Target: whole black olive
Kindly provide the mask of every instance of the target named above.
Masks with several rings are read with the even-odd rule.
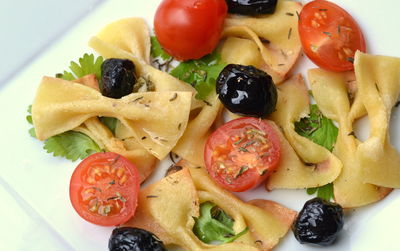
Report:
[[[310,243],[325,246],[331,245],[336,239],[338,234],[343,227],[344,222],[343,209],[339,204],[329,202],[320,198],[315,198],[306,202],[303,208],[300,212],[292,227],[295,238],[301,243]]]
[[[162,242],[153,234],[143,229],[138,228],[126,227],[122,227],[120,228],[115,228],[113,231],[109,240],[108,247],[110,251],[164,251],[166,250]]]
[[[120,98],[133,92],[133,88],[136,82],[135,66],[132,61],[124,59],[111,58],[106,60],[102,63],[101,69],[102,73],[102,78],[100,84],[100,88],[102,95],[112,98]]]
[[[219,95],[219,98],[226,108],[230,111],[241,115],[259,117],[264,117],[275,111],[277,100],[277,91],[274,83],[271,77],[267,73],[252,66],[246,66],[235,64],[229,64],[222,70],[217,79],[216,90]]]
[[[277,0],[226,0],[228,7],[228,13],[247,15],[271,14],[274,13],[277,4]]]

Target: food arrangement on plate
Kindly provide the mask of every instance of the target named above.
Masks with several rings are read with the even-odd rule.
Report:
[[[70,197],[73,207],[84,220],[103,226],[118,226],[110,236],[109,250],[165,250],[165,246],[176,245],[188,250],[271,250],[292,229],[298,242],[325,245],[332,245],[343,225],[344,210],[363,206],[379,201],[400,185],[397,165],[400,155],[390,143],[388,130],[391,112],[400,93],[399,80],[400,59],[367,54],[363,35],[355,20],[339,6],[323,0],[312,1],[304,6],[295,1],[259,1],[253,4],[247,1],[201,0],[193,1],[164,0],[158,8],[154,21],[154,36],[143,19],[133,17],[116,21],[101,29],[88,43],[100,56],[85,54],[77,63],[71,62],[71,72],[66,71],[53,77],[44,77],[38,88],[29,119],[33,124],[31,135],[45,142],[45,150],[72,160],[83,159],[71,176]],[[297,212],[278,203],[260,198],[243,202],[233,192],[247,191],[261,185],[265,186],[265,194],[274,189],[305,189],[319,197],[306,202],[302,210]],[[303,52],[320,68],[307,70],[310,91],[301,74],[290,73]],[[169,156],[174,163],[164,178],[152,184],[141,185],[157,168],[157,163]],[[357,139],[353,129],[354,121],[367,116],[370,123],[370,135],[364,142]]]

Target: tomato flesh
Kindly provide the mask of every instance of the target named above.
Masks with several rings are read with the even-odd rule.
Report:
[[[299,32],[304,52],[315,64],[324,69],[338,72],[351,70],[355,67],[353,65],[354,55],[357,50],[366,51],[365,39],[359,26],[352,16],[343,9],[335,4],[324,0],[315,0],[305,5],[300,13],[299,28]]]
[[[122,156],[111,152],[105,153],[96,153],[83,160],[76,168],[71,178],[70,187],[70,197],[73,207],[82,218],[94,224],[106,226],[112,226],[121,224],[129,220],[134,214],[137,204],[140,181],[139,174],[135,166]]]
[[[227,14],[227,5],[225,0],[163,0],[159,6],[156,12],[154,20],[154,29],[158,40],[165,51],[172,56],[179,60],[198,59],[212,52],[215,48],[220,38],[223,26],[224,20]]]
[[[278,136],[269,122],[259,119],[251,117],[245,117],[228,122],[216,130],[209,138],[206,144],[205,151],[205,161],[206,167],[211,177],[224,188],[231,191],[239,192],[251,189],[257,186],[267,178],[276,168],[280,158],[280,145]]]

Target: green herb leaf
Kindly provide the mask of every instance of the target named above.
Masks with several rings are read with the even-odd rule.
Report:
[[[205,243],[218,242],[222,243],[226,243],[231,242],[238,238],[247,232],[248,228],[245,229],[236,235],[232,227],[234,222],[232,218],[228,215],[220,208],[211,202],[205,202],[200,205],[200,217],[195,219],[195,224],[193,228],[193,231],[198,238]]]
[[[315,143],[320,145],[324,147],[330,151],[332,151],[336,141],[338,133],[338,129],[331,120],[322,115],[317,106],[318,105],[313,104],[310,108],[310,113],[309,117],[304,118],[299,121],[295,123],[295,129],[297,133],[311,140]],[[317,193],[317,197],[319,197],[329,201],[334,198],[333,184],[330,183],[320,187],[310,188],[307,189],[307,194],[311,195]]]
[[[101,151],[100,147],[88,136],[79,132],[72,131],[69,131],[56,135],[50,138],[45,141],[44,149],[46,149],[48,153],[53,153],[53,156],[59,156],[64,157],[70,160],[75,161],[80,158],[81,159],[85,158],[93,153]]]
[[[325,185],[324,186],[312,188],[307,188],[307,194],[311,195],[317,193],[317,197],[319,197],[328,201],[329,201],[334,198],[334,194],[333,185],[334,184],[330,183]]]
[[[118,119],[111,117],[101,117],[99,118],[101,122],[109,128],[111,132],[115,135],[115,131]]]
[[[219,74],[226,65],[226,63],[221,62],[220,54],[214,52],[200,59],[196,60],[191,60],[182,62],[174,69],[169,73],[179,79],[192,85],[197,91],[196,98],[200,100],[205,100],[210,93],[215,90],[216,80]]]
[[[27,110],[28,114],[26,117],[27,122],[32,125],[33,125],[32,114],[32,105],[29,105]],[[36,135],[35,130],[33,127],[29,129],[29,133],[32,137],[36,138]]]
[[[324,147],[330,151],[332,151],[335,144],[338,133],[338,129],[331,120],[322,115],[317,106],[317,105],[313,104],[310,109],[311,113],[310,113],[309,117],[303,118],[298,122],[295,123],[295,129],[298,134],[311,140],[315,143],[320,145]]]
[[[155,36],[151,36],[151,55],[153,58],[157,58],[159,57],[164,60],[168,60],[172,58],[171,56],[164,51],[159,42]]]
[[[103,62],[103,57],[100,56],[95,59],[95,57],[93,54],[89,54],[85,53],[83,57],[79,58],[79,64],[73,61],[72,60],[69,67],[71,71],[72,72],[66,71],[65,71],[61,74],[57,74],[56,76],[65,80],[74,80],[85,76],[91,74],[95,74],[97,79],[100,80],[101,78],[101,66]]]

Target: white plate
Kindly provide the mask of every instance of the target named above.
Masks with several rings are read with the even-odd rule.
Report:
[[[155,10],[160,0],[147,1],[137,0],[109,0],[87,16],[84,20],[52,46],[14,79],[0,88],[1,125],[1,149],[0,182],[23,209],[23,212],[16,211],[13,216],[8,213],[0,217],[26,217],[27,213],[46,230],[33,241],[29,235],[34,234],[35,230],[29,231],[19,228],[25,226],[17,221],[15,225],[3,226],[0,232],[0,249],[6,250],[40,250],[41,242],[51,238],[55,244],[54,250],[107,250],[107,244],[112,228],[100,227],[86,222],[79,217],[70,205],[68,193],[69,179],[76,164],[60,158],[53,157],[42,149],[42,143],[30,137],[28,133],[30,126],[25,119],[27,106],[31,104],[38,85],[43,75],[52,75],[67,68],[71,60],[76,60],[86,52],[94,52],[86,45],[89,38],[110,22],[124,17],[137,16],[144,17],[151,25]],[[330,247],[322,248],[300,245],[290,232],[275,250],[358,250],[399,250],[397,232],[400,221],[398,214],[400,207],[399,191],[397,189],[381,202],[348,213],[345,226],[336,244]],[[400,36],[397,30],[400,19],[398,12],[400,8],[400,2],[394,0],[376,1],[353,1],[337,0],[336,2],[353,15],[363,29],[370,53],[396,56],[400,56],[399,44]],[[278,201],[295,210],[300,210],[304,202],[309,198],[303,190],[295,191],[276,191],[268,193],[261,187],[250,193],[241,194],[240,197],[247,199],[256,198],[266,198]],[[394,144],[400,150],[400,136],[396,129],[400,124],[398,111],[394,111],[391,131]],[[8,243],[2,235],[11,231],[17,235],[20,243]],[[313,66],[307,59],[303,58],[301,71]],[[366,126],[362,125],[365,137]]]

